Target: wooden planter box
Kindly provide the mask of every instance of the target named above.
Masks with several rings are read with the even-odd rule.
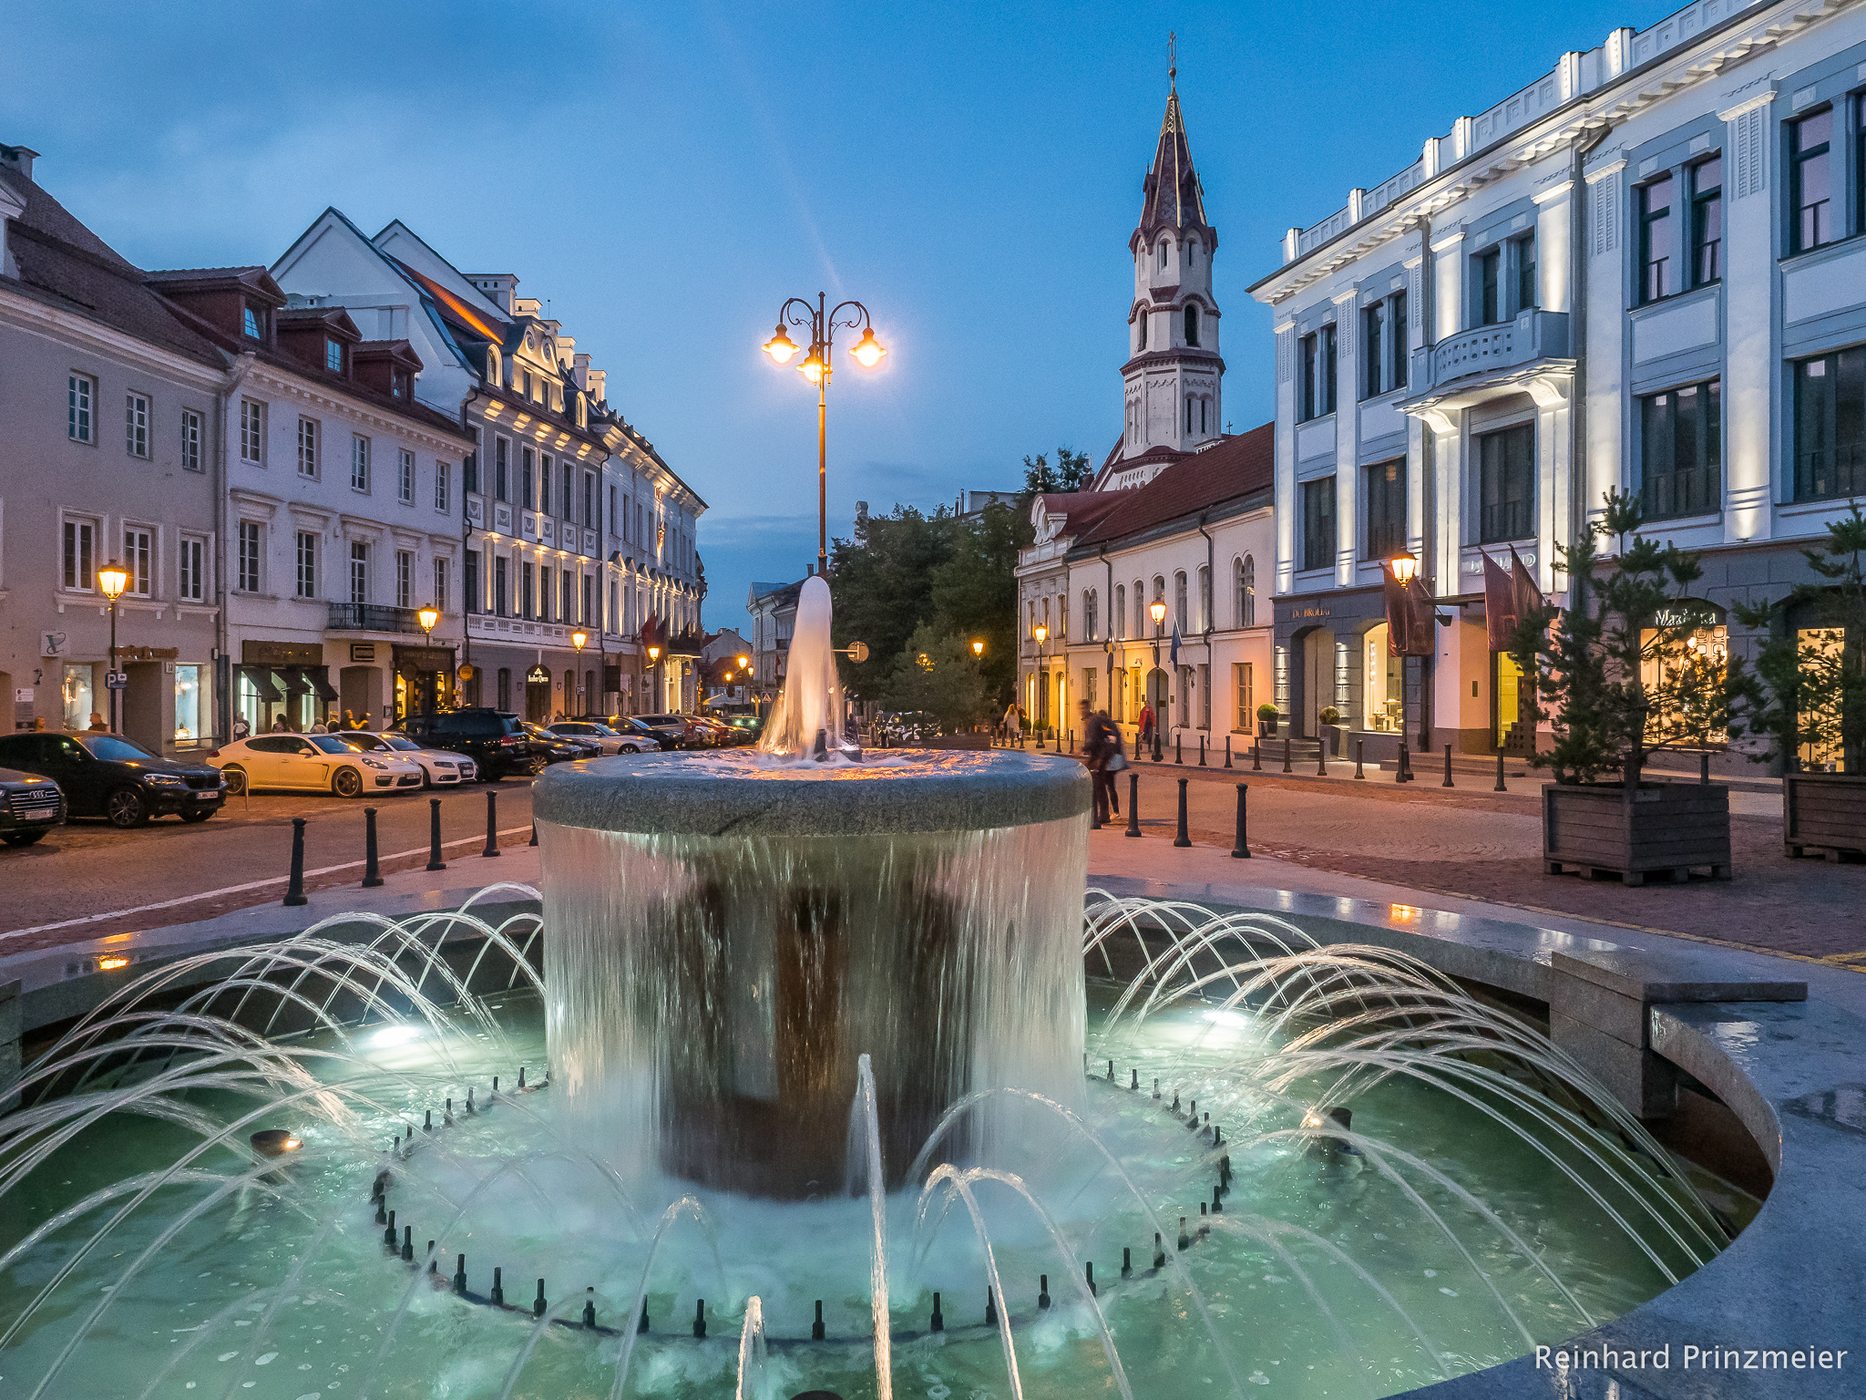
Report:
[[[1866,774],[1788,773],[1783,778],[1785,852],[1791,857],[1800,857],[1812,850],[1832,860],[1839,860],[1843,854],[1866,856]]]
[[[1592,875],[1617,874],[1628,885],[1641,885],[1654,875],[1682,881],[1695,869],[1706,869],[1714,879],[1730,877],[1731,847],[1728,787],[1721,784],[1655,783],[1628,790],[1623,784],[1567,785],[1551,783],[1544,788],[1544,861],[1550,875],[1570,870]]]

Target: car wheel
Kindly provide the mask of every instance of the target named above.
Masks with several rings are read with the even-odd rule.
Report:
[[[214,814],[214,809],[190,809],[180,813],[181,818],[185,823],[196,824],[206,821]]]
[[[352,767],[344,767],[337,770],[332,779],[332,790],[335,795],[345,798],[355,798],[361,795],[364,787],[362,776],[358,770]]]
[[[104,806],[104,814],[111,824],[121,830],[141,826],[149,820],[148,805],[142,794],[135,787],[119,787],[107,795]]]
[[[547,758],[535,755],[529,762],[526,769],[528,776],[535,777],[544,772],[549,762]]]
[[[0,841],[11,847],[20,848],[26,847],[36,843],[47,833],[43,830],[34,830],[0,835]]]
[[[429,771],[424,765],[421,769],[420,787],[425,790],[432,786],[432,780]]]
[[[225,779],[228,796],[237,796],[245,794],[247,790],[247,775],[244,769],[236,765],[232,765],[222,770]]]

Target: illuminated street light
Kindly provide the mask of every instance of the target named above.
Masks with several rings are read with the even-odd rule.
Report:
[[[109,691],[110,728],[114,733],[119,729],[120,687],[115,683],[118,670],[117,605],[129,582],[129,572],[122,564],[112,561],[100,567],[97,573],[98,587],[108,601],[110,636],[110,676],[106,678]]]
[[[982,658],[986,645],[984,639],[973,639],[970,644],[973,655],[977,658]]]
[[[416,619],[424,634],[431,635],[441,618],[441,614],[438,609],[430,605],[417,610]]]
[[[1386,560],[1387,568],[1396,582],[1403,588],[1409,587],[1418,574],[1418,560],[1409,552],[1400,552]]]

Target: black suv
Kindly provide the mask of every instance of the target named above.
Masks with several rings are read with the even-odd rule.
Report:
[[[518,718],[483,706],[429,714],[411,714],[395,724],[394,729],[427,746],[467,754],[475,760],[481,780],[494,781],[509,775],[528,775],[535,771],[533,748]]]
[[[220,809],[226,797],[224,781],[216,768],[159,757],[118,734],[88,731],[80,733],[35,732],[0,735],[0,765],[51,778],[63,789],[71,816],[102,816],[119,829],[140,826],[154,816],[174,813],[189,823],[204,821]]]
[[[65,806],[62,794],[57,784],[41,776],[0,767],[0,842],[17,847],[29,846],[65,820]]]

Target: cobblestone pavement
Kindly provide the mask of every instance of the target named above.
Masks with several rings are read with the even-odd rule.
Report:
[[[1548,876],[1541,865],[1539,781],[1512,775],[1513,792],[1489,792],[1490,779],[1460,770],[1453,791],[1436,786],[1436,773],[1404,787],[1371,775],[1365,782],[1172,765],[1138,764],[1143,839],[1159,842],[1158,875],[1169,879],[1176,811],[1176,778],[1188,778],[1188,833],[1197,845],[1232,846],[1237,782],[1248,783],[1248,835],[1253,852],[1336,873],[1356,875],[1417,889],[1729,943],[1866,968],[1866,865],[1789,859],[1782,849],[1779,796],[1768,792],[1738,792],[1733,803],[1733,880],[1630,886],[1573,875]]]

